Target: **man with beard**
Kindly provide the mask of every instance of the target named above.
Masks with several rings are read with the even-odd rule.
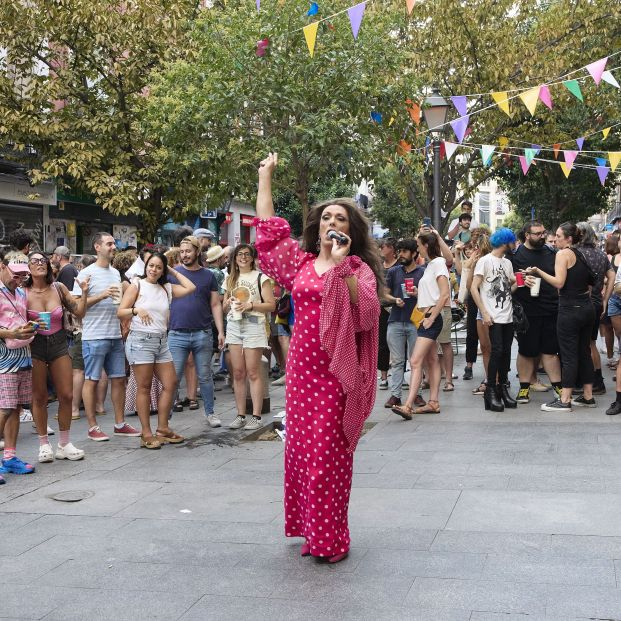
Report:
[[[169,346],[173,359],[179,385],[183,376],[186,362],[190,353],[193,355],[204,405],[205,414],[210,427],[221,427],[221,421],[214,413],[214,388],[211,370],[211,362],[213,349],[212,320],[216,325],[218,346],[221,350],[224,346],[224,333],[222,308],[217,281],[211,271],[200,266],[199,261],[201,249],[199,240],[193,236],[188,236],[180,242],[180,253],[181,265],[175,268],[197,286],[194,294],[174,299],[171,304],[169,327]],[[169,277],[170,283],[177,284],[176,279]]]
[[[518,345],[517,365],[520,384],[520,389],[516,400],[520,403],[528,403],[530,399],[530,383],[535,371],[535,364],[539,356],[552,385],[558,396],[561,389],[561,369],[558,354],[559,349],[557,340],[556,323],[558,311],[558,291],[541,278],[539,296],[531,296],[530,288],[535,284],[535,277],[525,275],[525,286],[518,286],[514,296],[523,306],[529,325],[528,331],[517,335]],[[553,275],[555,271],[555,251],[546,245],[545,228],[539,221],[531,221],[524,226],[525,240],[514,253],[507,257],[512,261],[514,273],[536,266],[541,270]]]
[[[407,360],[411,357],[417,335],[417,331],[410,318],[417,301],[417,287],[425,268],[416,264],[419,255],[417,241],[413,239],[398,241],[397,248],[398,257],[397,264],[388,270],[386,277],[386,286],[387,292],[383,298],[393,306],[388,319],[387,340],[392,362],[392,372],[390,382],[391,396],[385,404],[386,409],[401,404],[401,396],[407,352]],[[417,407],[426,405],[421,396],[417,395],[415,403]]]

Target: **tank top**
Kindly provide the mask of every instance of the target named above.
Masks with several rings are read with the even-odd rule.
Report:
[[[591,283],[591,274],[585,262],[578,255],[578,251],[572,248],[574,254],[576,259],[574,266],[568,269],[565,284],[560,290],[559,294],[561,298],[572,299],[584,299],[589,297],[589,287]]]
[[[134,307],[146,310],[150,315],[152,322],[148,325],[144,324],[141,319],[137,315],[132,318],[130,325],[130,331],[135,332],[164,334],[168,331],[168,327],[170,311],[170,304],[172,296],[172,285],[168,283],[163,287],[158,283],[153,284],[143,278],[132,281],[138,288],[138,295]]]
[[[55,334],[63,329],[63,310],[62,301],[57,287],[53,283],[51,288],[55,291],[59,301],[59,306],[55,307],[51,312],[50,325],[50,330],[45,330],[41,329],[37,330],[37,334],[44,336],[49,336]],[[29,309],[27,311],[27,317],[29,321],[40,321],[40,313],[46,311],[37,311]],[[29,296],[29,288],[25,288],[27,299]]]

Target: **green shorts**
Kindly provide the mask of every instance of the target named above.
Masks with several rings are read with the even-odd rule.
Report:
[[[82,336],[81,332],[74,335],[73,344],[69,349],[69,354],[72,360],[72,369],[84,371],[84,362],[82,350]]]

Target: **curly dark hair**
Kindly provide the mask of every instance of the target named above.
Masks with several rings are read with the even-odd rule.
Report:
[[[45,280],[46,284],[52,284],[54,281],[53,267],[49,258],[46,254],[40,251],[32,251],[28,256],[29,261],[34,255],[41,255],[46,261],[47,266],[47,270]],[[33,280],[30,274],[23,283],[22,287],[31,287],[33,283]]]
[[[350,254],[357,256],[370,267],[376,278],[376,288],[379,294],[383,287],[383,270],[377,245],[370,235],[370,223],[366,216],[362,213],[353,199],[340,197],[323,201],[311,207],[303,234],[301,247],[307,252],[318,255],[317,242],[319,235],[320,221],[324,209],[332,205],[343,207],[347,213],[350,227],[349,236],[352,240]]]

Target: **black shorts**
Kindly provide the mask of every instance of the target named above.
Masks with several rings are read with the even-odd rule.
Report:
[[[603,304],[594,303],[593,305],[595,313],[595,318],[591,335],[591,340],[596,341],[599,335],[600,318],[603,310]]]
[[[417,330],[417,337],[428,338],[428,339],[436,341],[442,330],[443,326],[443,318],[441,313],[436,318],[431,326],[427,329],[423,328],[422,323]]]
[[[542,354],[553,355],[557,355],[559,350],[556,327],[556,321],[557,317],[555,313],[553,316],[544,316],[528,317],[529,327],[526,333],[521,334],[517,334],[518,348],[519,354],[525,357],[532,358],[536,358]]]
[[[38,360],[49,363],[63,356],[68,354],[68,349],[67,338],[65,330],[61,329],[53,334],[47,336],[39,334],[36,335],[30,346],[32,358]]]

